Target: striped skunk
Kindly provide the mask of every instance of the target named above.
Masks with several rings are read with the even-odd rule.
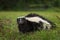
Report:
[[[56,27],[56,25],[52,22],[48,20],[42,16],[39,15],[35,13],[31,13],[27,15],[22,17],[18,17],[17,20],[19,31],[25,33],[25,32],[29,32],[42,29],[50,29]]]

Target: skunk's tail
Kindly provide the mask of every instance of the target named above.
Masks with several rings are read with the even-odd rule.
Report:
[[[56,29],[56,24],[52,22],[51,23],[52,26],[51,29]]]

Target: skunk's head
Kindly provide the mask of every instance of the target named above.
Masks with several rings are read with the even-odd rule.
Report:
[[[25,18],[23,17],[18,17],[17,19],[17,23],[20,24],[24,24],[25,22]]]

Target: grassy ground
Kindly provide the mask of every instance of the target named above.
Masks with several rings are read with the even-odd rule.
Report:
[[[14,12],[10,11],[9,12],[5,11],[1,11],[0,14],[0,19],[1,21],[0,22],[3,21],[3,26],[1,27],[0,25],[0,40],[60,40],[60,19],[59,19],[55,16],[59,16],[60,18],[60,12],[50,11],[28,11],[22,12],[24,11],[17,12],[19,11]],[[37,31],[33,33],[23,34],[19,33],[16,21],[17,17],[26,15],[30,13],[32,13],[30,12],[36,13],[43,16],[48,19],[55,23],[57,25],[56,29],[50,30],[45,30]],[[2,25],[1,22],[0,24]]]

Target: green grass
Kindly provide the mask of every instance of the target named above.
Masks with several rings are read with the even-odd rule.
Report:
[[[50,11],[23,11],[25,12],[21,11],[20,12],[18,11],[15,12],[11,11],[6,12],[8,11],[1,11],[0,14],[0,19],[5,20],[6,19],[10,19],[12,21],[9,23],[4,23],[4,28],[2,28],[2,31],[0,33],[0,40],[60,40],[60,20],[55,16],[59,16],[60,18],[60,12]],[[32,13],[36,13],[43,16],[48,19],[55,23],[57,25],[56,29],[50,30],[45,30],[37,31],[33,33],[23,34],[19,33],[16,21],[17,17],[22,16],[24,16],[32,12]]]

